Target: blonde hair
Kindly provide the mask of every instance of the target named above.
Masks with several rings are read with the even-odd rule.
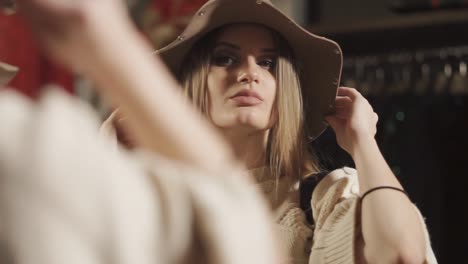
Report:
[[[306,135],[304,131],[304,115],[300,82],[292,52],[286,41],[275,31],[268,29],[272,33],[275,44],[279,50],[276,69],[277,93],[272,113],[276,117],[276,121],[270,130],[267,147],[267,158],[266,162],[270,169],[273,177],[277,179],[285,176],[294,179],[300,179],[306,176],[319,171],[319,167],[315,157],[307,148]],[[213,31],[196,43],[184,62],[178,77],[184,89],[184,93],[205,116],[209,117],[209,100],[207,84],[207,77],[210,65],[212,51],[217,37],[222,28]]]

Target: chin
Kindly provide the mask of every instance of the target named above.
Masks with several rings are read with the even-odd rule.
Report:
[[[248,134],[265,131],[271,128],[271,127],[262,123],[240,122],[230,122],[220,126],[218,124],[218,127],[225,131],[229,131],[237,133],[248,133]]]
[[[250,127],[255,128],[261,129],[266,127],[268,123],[266,117],[261,116],[254,112],[250,112],[246,113],[245,112],[243,113],[239,113],[236,118],[235,123],[240,126]]]
[[[265,120],[245,119],[241,118],[232,123],[231,129],[232,128],[236,128],[245,130],[256,131],[262,131],[266,130],[270,128],[269,123]]]
[[[267,129],[269,128],[265,125],[261,124],[243,123],[240,123],[234,126],[235,127],[242,128],[246,130],[258,131],[262,131]]]
[[[268,116],[264,113],[260,111],[252,111],[252,109],[241,109],[241,111],[232,112],[227,114],[227,113],[215,116],[212,116],[212,122],[218,127],[225,129],[235,129],[250,130],[254,131],[257,130],[259,131],[271,128],[271,123]]]

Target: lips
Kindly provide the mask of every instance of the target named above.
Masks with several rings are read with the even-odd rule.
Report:
[[[245,89],[240,91],[230,98],[231,99],[236,102],[241,106],[248,106],[255,105],[260,103],[264,100],[263,99],[259,94],[252,90],[249,90]]]

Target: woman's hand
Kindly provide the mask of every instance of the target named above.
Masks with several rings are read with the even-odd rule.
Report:
[[[99,51],[101,50],[113,40],[107,32],[112,31],[116,35],[115,31],[119,32],[128,28],[132,25],[127,17],[124,1],[118,0],[17,0],[20,10],[28,20],[39,40],[45,49],[56,59],[61,63],[69,67],[78,71],[90,64],[99,56]]]
[[[119,143],[124,147],[128,149],[134,149],[136,146],[136,142],[134,138],[130,134],[128,126],[128,122],[126,118],[122,112],[116,109],[111,114],[102,124],[100,129],[101,133],[105,134],[106,136],[113,137],[112,139]]]
[[[339,146],[353,156],[357,145],[368,140],[373,140],[376,133],[376,126],[378,119],[378,115],[373,110],[373,109],[367,100],[354,88],[340,87],[335,102],[335,106],[336,110],[334,114],[325,117],[325,119],[333,129],[335,132]]]

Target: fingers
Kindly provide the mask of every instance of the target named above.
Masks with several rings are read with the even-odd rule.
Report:
[[[337,95],[340,96],[345,96],[349,97],[352,101],[354,101],[358,98],[362,97],[362,96],[355,88],[343,87],[339,87],[338,90]]]
[[[337,96],[335,99],[335,112],[330,115],[340,119],[349,119],[355,113],[359,113],[358,116],[364,115],[369,120],[375,121],[376,124],[378,120],[377,115],[370,104],[356,89],[347,87],[339,87]]]
[[[343,108],[347,108],[349,112],[356,105],[357,101],[363,101],[361,100],[357,100],[360,98],[364,98],[362,96],[356,89],[347,87],[339,87],[338,89],[337,96],[335,100],[335,107],[336,109]]]
[[[333,116],[338,118],[341,119],[349,119],[351,117],[351,113],[353,113],[348,109],[350,108],[336,108],[335,112],[334,112]]]
[[[335,107],[348,107],[352,108],[364,106],[366,107],[373,112],[372,106],[370,104],[365,97],[362,96],[360,92],[353,88],[345,87],[339,87],[336,99],[335,100],[336,103]]]
[[[340,119],[344,119],[349,118],[352,111],[353,103],[353,102],[350,97],[344,96],[337,96],[335,100],[335,110],[333,114],[333,116],[334,116]]]
[[[338,118],[339,117],[333,116],[326,116],[325,119],[328,124],[333,128],[332,129],[336,131],[343,121]]]
[[[374,112],[373,115],[375,123],[377,123],[379,119],[378,114]]]
[[[325,117],[332,117],[343,120],[347,120],[351,118],[352,114],[352,113],[348,108],[344,107],[345,108],[336,108],[335,112],[332,114]],[[373,124],[377,124],[379,119],[378,114],[374,112],[372,112],[372,113],[369,117]]]
[[[337,96],[335,100],[335,108],[341,108],[348,107],[352,105],[352,99],[346,96]]]

